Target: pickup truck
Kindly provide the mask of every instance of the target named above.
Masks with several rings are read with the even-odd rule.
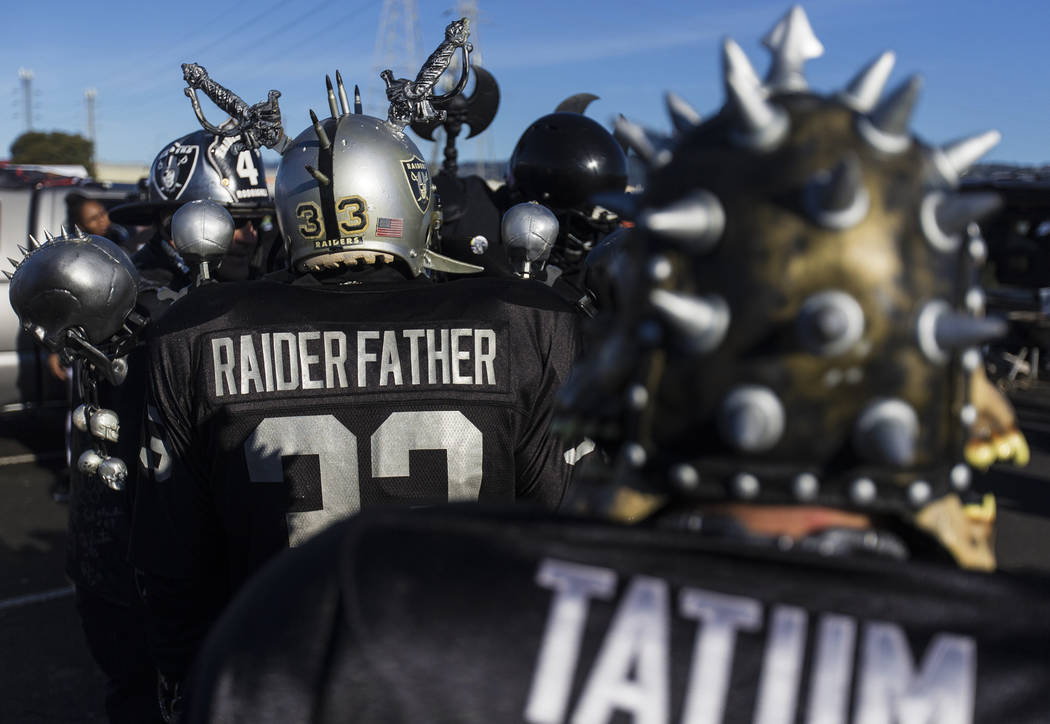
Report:
[[[23,174],[5,173],[0,176],[0,267],[11,272],[10,259],[21,259],[20,246],[29,247],[29,234],[42,242],[45,230],[57,235],[66,222],[66,196],[74,192],[100,201],[108,208],[123,202],[136,191],[135,185],[99,183],[84,179],[54,178],[34,179]],[[67,387],[51,375],[46,368],[47,352],[22,329],[7,298],[0,306],[0,415],[44,407],[61,407],[67,404]],[[0,274],[0,283],[7,287],[8,279]]]

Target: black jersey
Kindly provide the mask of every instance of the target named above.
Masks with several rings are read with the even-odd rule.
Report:
[[[947,566],[868,558],[828,557],[706,537],[691,531],[638,528],[517,511],[481,512],[470,505],[427,510],[367,512],[274,561],[230,606],[201,655],[189,694],[188,722],[394,722],[694,722],[708,724],[847,724],[1045,723],[1050,712],[1050,592],[1048,581],[964,572]]]
[[[566,377],[578,344],[578,317],[542,284],[469,278],[439,285],[420,280],[335,288],[263,281],[206,286],[172,308],[151,339],[150,457],[153,471],[137,493],[132,546],[133,563],[148,574],[180,580],[186,593],[206,587],[221,601],[215,581],[234,589],[274,553],[300,543],[330,523],[377,503],[423,504],[453,500],[534,501],[553,507],[559,504],[569,480],[571,455],[549,429],[554,393]]]

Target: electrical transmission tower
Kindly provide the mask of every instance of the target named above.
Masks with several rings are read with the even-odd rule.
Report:
[[[97,89],[93,88],[89,88],[85,90],[84,95],[87,123],[87,136],[94,146],[97,145],[95,119],[95,102],[97,95]]]
[[[379,72],[390,68],[396,77],[415,78],[421,65],[420,51],[422,44],[415,0],[384,0],[382,8],[374,55],[374,63],[372,76],[366,88],[367,97],[363,98],[366,113],[382,118],[386,117],[387,106],[384,83],[379,79]]]
[[[25,131],[32,131],[32,81],[34,77],[33,71],[21,67],[18,72],[22,87],[23,93],[24,118],[25,122]]]

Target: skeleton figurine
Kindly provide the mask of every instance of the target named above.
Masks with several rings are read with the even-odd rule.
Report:
[[[135,344],[146,323],[146,319],[134,311],[137,296],[138,274],[130,259],[120,248],[106,238],[85,234],[78,228],[75,234],[47,235],[47,242],[40,245],[30,236],[31,251],[24,248],[22,261],[9,260],[16,266],[13,274],[5,272],[10,280],[10,301],[23,326],[48,349],[60,355],[64,363],[77,365],[81,396],[86,402],[73,412],[73,425],[94,437],[94,447],[85,451],[76,463],[84,474],[96,474],[113,490],[122,490],[128,473],[124,461],[107,454],[107,443],[115,443],[119,437],[119,420],[113,411],[101,408],[98,403],[97,383],[100,377],[117,386],[127,375],[126,355]]]

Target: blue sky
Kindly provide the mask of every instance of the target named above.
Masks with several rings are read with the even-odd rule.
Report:
[[[0,158],[23,128],[18,73],[20,66],[34,70],[34,128],[85,132],[84,89],[97,88],[98,157],[107,161],[149,161],[167,141],[199,128],[182,90],[180,63],[195,60],[249,103],[264,99],[270,87],[280,90],[286,129],[293,137],[308,124],[307,108],[325,112],[324,74],[340,69],[348,84],[361,84],[368,112],[386,115],[378,103],[381,86],[374,68],[382,1],[314,0],[245,3],[193,0],[165,3],[146,0],[85,3],[54,1],[6,4],[0,58],[0,95],[8,101],[7,112],[0,113]],[[657,129],[668,129],[661,96],[667,88],[676,91],[707,116],[723,103],[719,54],[721,38],[729,34],[740,43],[762,75],[769,59],[759,40],[791,5],[763,0],[728,2],[662,0],[598,2],[565,0],[479,1],[481,20],[474,32],[485,64],[501,85],[502,103],[494,124],[478,138],[460,143],[461,158],[507,158],[523,128],[572,93],[587,91],[600,96],[587,113],[607,125],[617,112]],[[1005,139],[988,159],[1022,163],[1050,162],[1050,2],[1035,0],[929,2],[922,0],[816,0],[802,4],[827,52],[806,66],[812,87],[826,92],[839,88],[863,64],[887,48],[898,53],[891,86],[918,71],[926,80],[914,123],[918,134],[939,143],[989,128],[1001,129]],[[455,0],[416,0],[421,41],[417,64],[437,45],[455,7]],[[398,75],[415,74],[406,64],[394,68]],[[417,141],[427,157],[433,144]]]

